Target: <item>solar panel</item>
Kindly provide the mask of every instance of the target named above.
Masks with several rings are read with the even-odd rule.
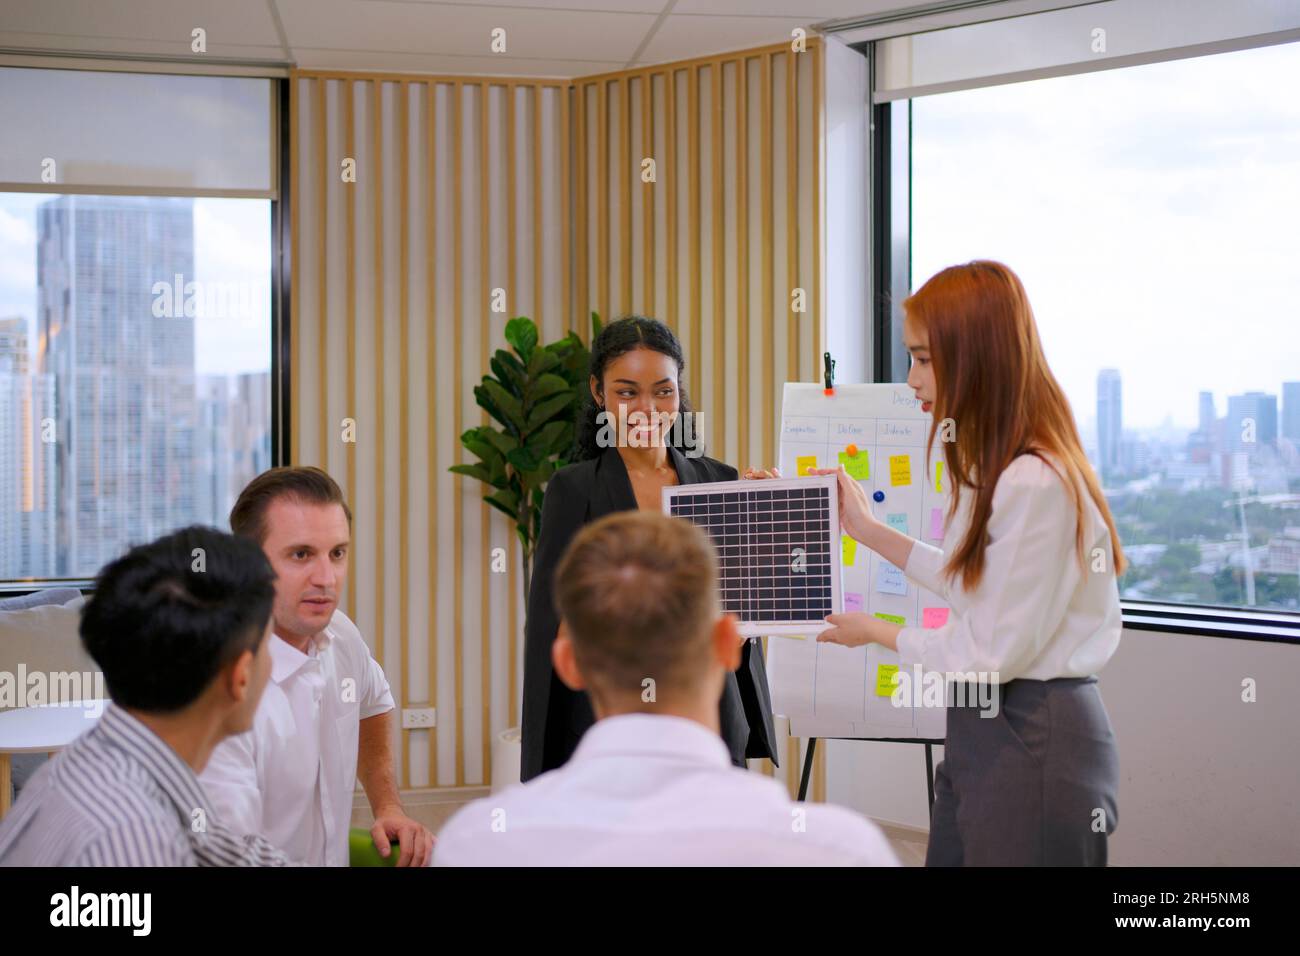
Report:
[[[836,475],[786,479],[745,480],[673,486],[663,490],[664,513],[691,521],[710,535],[718,554],[721,609],[737,615],[743,635],[812,634],[825,628],[824,617],[840,609],[840,536]]]

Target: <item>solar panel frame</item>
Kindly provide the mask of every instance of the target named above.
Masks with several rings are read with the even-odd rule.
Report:
[[[740,480],[670,486],[663,489],[663,512],[690,521],[707,531],[718,554],[720,598],[723,610],[737,614],[740,632],[747,636],[816,634],[826,627],[824,615],[842,610],[841,557],[837,479],[834,474],[785,479]],[[803,548],[803,571],[797,570],[794,549]]]

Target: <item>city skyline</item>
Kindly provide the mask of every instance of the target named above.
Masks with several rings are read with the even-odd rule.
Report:
[[[1300,61],[1300,44],[1292,44],[919,97],[912,101],[912,283],[915,288],[944,266],[988,257],[1010,264],[1025,284],[1049,364],[1069,397],[1082,427],[1094,401],[1094,379],[1101,368],[1116,368],[1125,379],[1125,418],[1130,428],[1160,428],[1167,420],[1190,431],[1198,426],[1198,392],[1210,384],[1219,396],[1261,389],[1278,395],[1283,382],[1300,379],[1300,355],[1284,346],[1300,323],[1300,233],[1300,101],[1290,93]]]
[[[196,200],[186,198],[62,195],[37,204],[37,315],[34,329],[20,317],[0,317],[0,532],[0,578],[90,576],[128,545],[194,522],[223,526],[238,489],[270,464],[269,321],[261,330],[260,370],[227,372],[200,372],[197,337],[202,318],[158,308],[156,283],[196,275]]]

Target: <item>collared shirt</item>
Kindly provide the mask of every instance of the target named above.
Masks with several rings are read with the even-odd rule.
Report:
[[[587,731],[568,764],[468,805],[453,816],[439,833],[434,852],[434,866],[609,865],[708,866],[788,865],[899,865],[884,836],[870,821],[842,807],[794,802],[775,780],[732,766],[727,749],[717,734],[693,720],[664,715],[628,714],[601,719]]]
[[[327,627],[312,639],[305,654],[277,636],[271,641],[272,673],[250,731],[220,743],[200,778],[222,818],[239,831],[261,833],[291,856],[313,865],[348,865],[348,839],[356,781],[360,721],[393,710],[394,703],[388,683],[353,622],[337,609]]]
[[[221,822],[190,767],[162,739],[124,709],[110,704],[98,723],[39,769],[0,826],[0,866],[227,866],[288,865],[289,859],[260,835],[238,835]]]
[[[906,576],[944,598],[953,608],[947,623],[938,628],[903,627],[898,636],[899,658],[905,668],[919,663],[924,671],[985,674],[978,680],[1004,683],[1019,677],[1040,680],[1095,675],[1112,656],[1120,639],[1122,620],[1109,528],[1085,488],[1078,489],[1084,504],[1084,565],[1077,556],[1075,506],[1060,475],[1038,456],[1020,455],[1001,473],[993,495],[981,585],[970,592],[940,573],[948,554],[967,533],[972,493],[963,493],[960,510],[946,529],[941,549],[916,540],[904,570]]]

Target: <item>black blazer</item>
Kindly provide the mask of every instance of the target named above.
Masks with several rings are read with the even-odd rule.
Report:
[[[540,533],[531,578],[526,617],[521,772],[522,781],[564,764],[575,750],[580,737],[596,721],[586,693],[571,691],[552,671],[551,650],[559,624],[552,591],[555,569],[569,542],[583,525],[614,512],[636,509],[639,505],[618,449],[610,447],[598,457],[567,466],[551,477],[545,491]],[[746,757],[776,759],[771,704],[761,643],[746,640],[739,669],[728,675],[720,703],[720,729],[734,764],[743,767]],[[706,457],[688,458],[670,446],[669,455],[681,484],[736,480],[737,469]]]

